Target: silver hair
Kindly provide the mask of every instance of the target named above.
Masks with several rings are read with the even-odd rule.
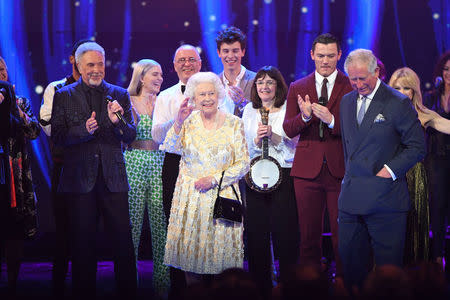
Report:
[[[198,72],[190,77],[187,82],[185,91],[184,95],[190,99],[194,99],[196,90],[199,84],[204,83],[209,83],[213,84],[217,93],[218,97],[218,102],[219,106],[221,105],[223,100],[225,97],[225,90],[223,85],[219,78],[215,73],[211,72]]]
[[[105,53],[104,48],[95,42],[88,42],[81,44],[77,49],[75,53],[75,59],[77,64],[80,62],[81,58],[84,54],[85,53],[89,51],[96,51],[101,53],[103,57],[105,57]]]
[[[161,65],[157,62],[151,59],[142,59],[134,65],[134,67],[132,76],[131,80],[127,89],[130,95],[131,96],[135,96],[139,95],[142,88],[142,84],[141,79],[145,76],[146,72],[155,66],[159,66]]]
[[[184,44],[182,45],[176,49],[176,50],[173,57],[173,62],[175,62],[175,58],[177,54],[180,50],[194,50],[197,55],[200,61],[201,61],[200,55],[196,47],[193,46],[189,44]]]
[[[377,67],[378,67],[377,63],[377,59],[371,50],[365,49],[356,49],[349,53],[344,63],[344,68],[346,73],[348,74],[348,69],[349,65],[354,64],[352,63],[358,62],[366,64],[368,68],[369,73],[374,74]]]

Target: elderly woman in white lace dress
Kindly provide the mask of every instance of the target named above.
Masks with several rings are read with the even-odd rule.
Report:
[[[182,103],[176,120],[167,135],[163,147],[167,151],[181,154],[180,170],[175,189],[169,221],[164,263],[191,273],[202,274],[217,274],[228,268],[235,267],[243,267],[243,228],[242,223],[230,222],[213,218],[213,208],[217,194],[218,184],[224,171],[222,186],[220,194],[225,197],[236,199],[231,187],[232,184],[239,194],[238,180],[245,175],[249,168],[249,156],[242,121],[238,118],[217,108],[226,95],[219,78],[212,72],[201,72],[192,76],[187,83],[185,94],[187,98]]]

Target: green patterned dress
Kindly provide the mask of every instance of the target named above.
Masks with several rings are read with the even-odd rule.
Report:
[[[130,219],[132,226],[132,235],[136,258],[137,259],[145,208],[147,206],[148,211],[153,253],[153,289],[159,294],[167,294],[170,284],[169,271],[168,267],[163,264],[164,250],[167,232],[162,200],[162,183],[161,174],[164,157],[164,152],[157,150],[151,150],[129,149],[125,153],[126,168],[130,187],[129,196],[129,203]],[[152,120],[150,116],[146,115],[140,115],[140,121],[137,126],[137,133],[136,140],[151,140],[151,134]]]
[[[409,193],[411,201],[411,209],[408,215],[407,224],[407,233],[405,245],[405,251],[404,262],[406,265],[422,261],[427,261],[429,258],[429,208],[428,185],[426,173],[423,162],[419,162],[406,173]]]

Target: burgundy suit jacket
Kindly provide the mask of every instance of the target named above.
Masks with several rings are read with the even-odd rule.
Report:
[[[290,84],[288,93],[286,113],[283,127],[286,134],[292,138],[300,133],[300,138],[296,147],[296,151],[291,172],[291,176],[308,179],[313,179],[318,176],[322,167],[324,158],[326,159],[328,168],[333,176],[340,179],[343,178],[345,171],[343,149],[341,140],[340,123],[340,104],[341,98],[352,90],[348,77],[338,69],[338,74],[330,97],[326,106],[334,117],[334,128],[331,129],[324,123],[324,137],[322,142],[319,137],[319,129],[320,119],[313,115],[312,119],[308,122],[303,121],[297,101],[297,95],[301,95],[304,100],[306,95],[309,95],[311,103],[318,103],[318,97],[315,85],[315,72]]]

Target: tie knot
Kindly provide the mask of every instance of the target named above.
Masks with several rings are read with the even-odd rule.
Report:
[[[181,85],[181,90],[182,94],[184,94],[186,87],[186,85]]]
[[[323,84],[324,85],[328,83],[328,81],[326,77],[323,79],[322,85]]]

